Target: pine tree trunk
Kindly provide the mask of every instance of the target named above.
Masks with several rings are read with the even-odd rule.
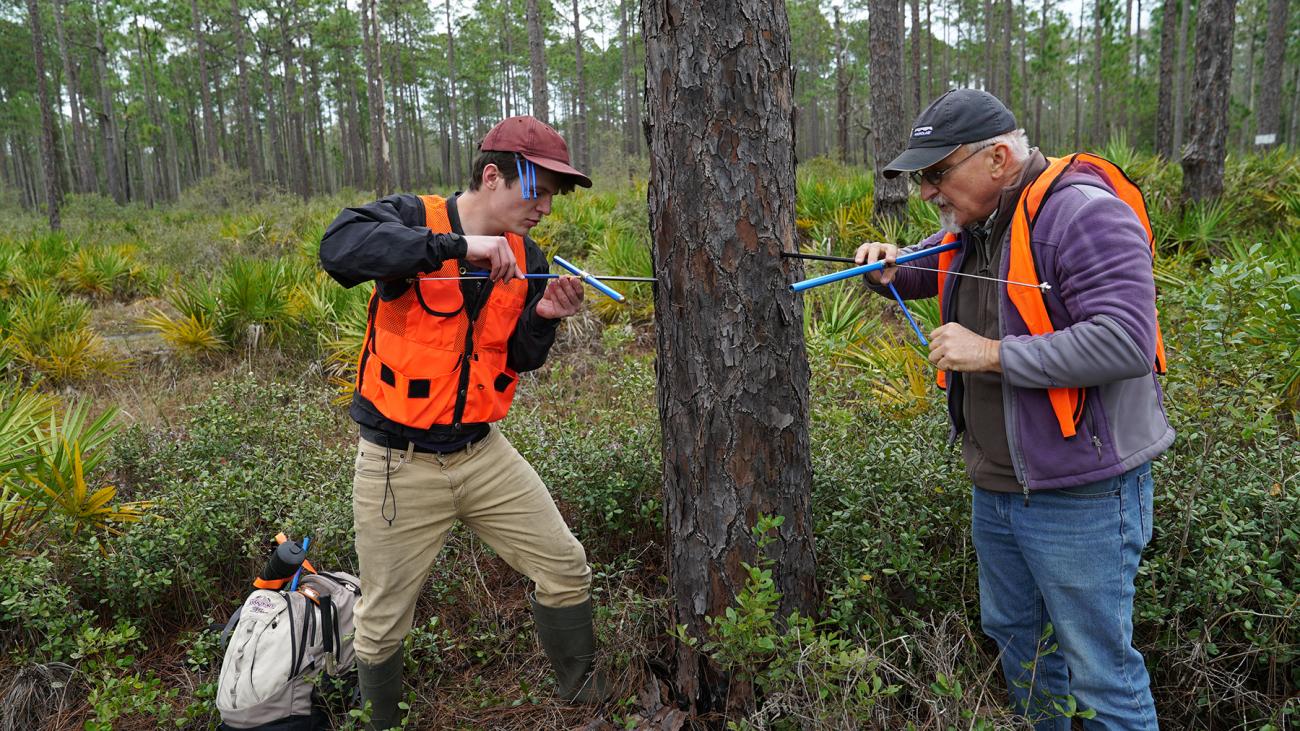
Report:
[[[220,154],[214,120],[213,121],[211,91],[207,61],[207,47],[201,24],[201,19],[197,0],[190,0],[192,31],[196,46],[197,61],[200,79],[201,112],[203,123],[203,136],[205,153],[203,173],[209,175],[220,161]]]
[[[1001,92],[1000,98],[1009,109],[1014,108],[1012,57],[1012,45],[1011,40],[1014,29],[1014,12],[1012,0],[1002,0],[1003,20],[1001,52],[1001,70],[1002,74],[1000,82]]]
[[[630,180],[635,172],[632,161],[639,153],[639,143],[637,139],[637,123],[638,113],[635,102],[635,94],[633,88],[633,75],[631,63],[631,45],[627,7],[629,0],[619,0],[620,20],[621,70],[623,139],[625,157],[628,162],[628,175]]]
[[[1178,16],[1180,4],[1191,0],[1164,0],[1162,20],[1156,126],[1155,133],[1155,148],[1158,155],[1167,160],[1174,159],[1174,117],[1175,85],[1177,81],[1177,73],[1175,67]]]
[[[659,407],[663,436],[664,490],[671,593],[675,596],[673,621],[694,638],[707,636],[706,617],[721,615],[744,587],[747,575],[740,562],[770,561],[775,588],[781,593],[777,615],[812,612],[817,596],[810,501],[809,376],[802,331],[802,302],[779,286],[753,286],[798,278],[802,270],[784,265],[779,253],[795,248],[793,90],[787,16],[779,4],[758,1],[673,3],[651,0],[643,8],[651,173],[648,196],[655,269]],[[680,644],[675,647],[675,682],[678,695],[699,715],[751,707],[754,688],[723,675],[696,649]],[[751,530],[762,513],[785,519],[761,555]]]
[[[238,96],[237,100],[244,152],[245,162],[249,169],[252,183],[255,189],[261,186],[264,176],[261,152],[256,142],[245,45],[246,22],[240,11],[239,0],[231,0],[231,21],[234,32],[238,77]]]
[[[1032,88],[1035,99],[1035,105],[1033,143],[1047,148],[1042,135],[1042,112],[1044,92],[1041,83],[1027,83],[1026,89]],[[1042,14],[1038,36],[1038,52],[1039,64],[1043,66],[1046,53],[1046,40],[1048,29],[1050,25],[1050,0],[1043,0]]]
[[[531,72],[532,104],[532,116],[544,122],[549,122],[549,107],[545,55],[545,37],[539,4],[539,0],[526,0]]]
[[[1181,7],[1177,43],[1177,54],[1175,60],[1176,71],[1175,78],[1173,120],[1173,138],[1171,154],[1174,159],[1180,159],[1184,153],[1183,146],[1185,127],[1186,96],[1187,88],[1186,78],[1187,64],[1186,46],[1188,38],[1188,28],[1190,20],[1190,8],[1192,0],[1183,0]]]
[[[41,110],[42,129],[41,142],[41,158],[45,184],[45,198],[50,229],[57,230],[61,229],[60,210],[62,195],[59,185],[59,175],[55,152],[54,109],[50,101],[50,95],[46,76],[44,40],[40,11],[37,0],[27,0],[28,20],[31,33],[33,56],[37,85],[38,99]]]
[[[1094,0],[1094,38],[1092,120],[1091,144],[1098,146],[1105,144],[1107,133],[1104,104],[1104,29],[1105,25],[1104,20],[1107,9],[1103,7],[1102,0]]]
[[[850,77],[846,67],[845,58],[844,35],[839,7],[834,7],[835,54],[836,68],[837,130],[837,141],[838,159],[842,162],[847,162],[850,157],[849,128],[850,124]]]
[[[76,171],[74,190],[78,192],[88,192],[95,189],[94,163],[82,114],[81,90],[78,66],[71,61],[64,25],[64,0],[54,0],[53,8],[57,39],[71,115],[71,128],[76,161],[73,167]]]
[[[922,110],[921,77],[921,40],[920,15],[919,0],[910,0],[912,20],[911,57],[911,89],[912,103],[909,116],[914,117]]]
[[[462,183],[461,155],[458,128],[457,103],[457,93],[456,89],[458,76],[454,51],[454,44],[451,21],[450,0],[445,1],[447,28],[447,47],[449,63],[449,120],[450,138],[449,151],[451,160],[453,181],[458,185]]]
[[[576,82],[576,113],[574,123],[574,137],[573,148],[576,155],[579,170],[588,171],[590,167],[590,157],[588,137],[586,90],[586,81],[583,61],[582,36],[578,0],[573,0],[573,16]]]
[[[875,186],[874,198],[876,218],[900,220],[905,211],[908,192],[906,176],[900,176],[890,180],[883,177],[883,167],[904,149],[908,136],[908,121],[902,108],[902,60],[903,46],[900,28],[901,10],[897,0],[872,0],[869,4],[870,106],[874,132]]]
[[[1254,80],[1254,71],[1257,53],[1260,16],[1260,12],[1256,9],[1252,9],[1252,15],[1248,33],[1250,40],[1246,60],[1244,64],[1245,76],[1241,84],[1242,104],[1245,109],[1250,111],[1255,109]],[[1249,148],[1251,141],[1251,122],[1254,115],[1249,114],[1242,121],[1239,142],[1239,147],[1245,149]]]
[[[1219,198],[1223,189],[1223,174],[1228,128],[1228,113],[1232,67],[1232,55],[1236,0],[1200,0],[1197,22],[1193,98],[1198,113],[1193,115],[1188,146],[1181,162],[1184,174],[1182,200],[1184,204]]]
[[[1273,147],[1281,142],[1280,114],[1283,91],[1283,76],[1289,17],[1288,0],[1270,0],[1268,10],[1268,30],[1264,54],[1264,67],[1260,87],[1257,121],[1257,134],[1264,138],[1263,147]],[[1267,135],[1273,135],[1271,142]]]
[[[382,198],[388,195],[392,187],[389,154],[389,144],[387,134],[382,70],[381,37],[377,6],[377,0],[364,0],[362,8],[364,22],[369,28],[369,38],[366,44],[368,50],[366,56],[370,114],[371,118],[371,144],[373,151],[372,161],[375,173],[375,193],[377,198]]]
[[[96,7],[95,18],[96,39],[95,54],[95,64],[100,96],[99,123],[104,151],[104,163],[107,182],[110,194],[119,205],[124,205],[127,201],[126,187],[122,165],[114,104],[107,66],[108,50],[104,38],[101,20]]]

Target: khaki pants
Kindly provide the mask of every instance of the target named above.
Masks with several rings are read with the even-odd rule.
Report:
[[[591,573],[583,547],[570,532],[541,478],[494,425],[488,436],[459,452],[443,455],[388,449],[361,439],[356,460],[353,493],[354,523],[362,589],[355,616],[355,651],[362,661],[377,665],[398,650],[411,627],[417,596],[456,519],[460,519],[513,568],[535,581],[537,602],[555,608],[580,604],[588,599]]]

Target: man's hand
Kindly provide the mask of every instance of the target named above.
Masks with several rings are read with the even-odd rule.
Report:
[[[882,260],[886,261],[886,266],[882,271],[871,272],[866,275],[870,281],[876,284],[889,284],[898,270],[892,266],[895,262],[899,250],[896,246],[889,244],[872,242],[861,245],[855,252],[854,260],[859,265],[875,263]]]
[[[582,281],[576,277],[565,276],[560,278],[549,281],[543,296],[536,306],[537,315],[549,319],[558,319],[570,316],[577,312],[583,299],[584,289]]]
[[[980,336],[957,323],[951,322],[941,326],[930,333],[930,351],[929,360],[941,370],[963,372],[976,372],[980,371],[1001,372],[999,341]]]
[[[466,259],[475,266],[488,270],[490,280],[495,281],[505,279],[523,279],[524,274],[515,259],[513,251],[505,237],[497,236],[486,236],[468,235],[463,237],[467,240]]]

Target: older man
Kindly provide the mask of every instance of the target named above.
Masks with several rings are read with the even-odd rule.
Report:
[[[931,334],[930,357],[946,384],[953,439],[961,434],[963,457],[973,486],[972,531],[978,558],[982,627],[1000,648],[1003,671],[1017,708],[1041,729],[1069,730],[1067,695],[1096,714],[1083,723],[1088,729],[1156,729],[1157,719],[1142,656],[1132,645],[1134,581],[1140,557],[1152,531],[1151,460],[1170,447],[1175,435],[1166,419],[1153,364],[1163,363],[1156,318],[1150,231],[1140,193],[1117,167],[1098,157],[1083,154],[1051,161],[1029,146],[1014,117],[998,99],[982,91],[960,89],[944,94],[921,113],[913,126],[908,148],[885,168],[886,177],[909,172],[923,199],[939,208],[942,231],[917,244],[919,250],[956,240],[959,249],[911,262],[940,272],[898,266],[870,275],[870,286],[885,295],[891,282],[905,299],[939,296],[943,324]],[[898,251],[892,244],[868,243],[857,249],[857,262],[895,261]]]

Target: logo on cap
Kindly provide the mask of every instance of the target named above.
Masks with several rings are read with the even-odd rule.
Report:
[[[922,137],[931,135],[933,132],[933,126],[923,126],[914,128],[912,135],[912,137]]]

